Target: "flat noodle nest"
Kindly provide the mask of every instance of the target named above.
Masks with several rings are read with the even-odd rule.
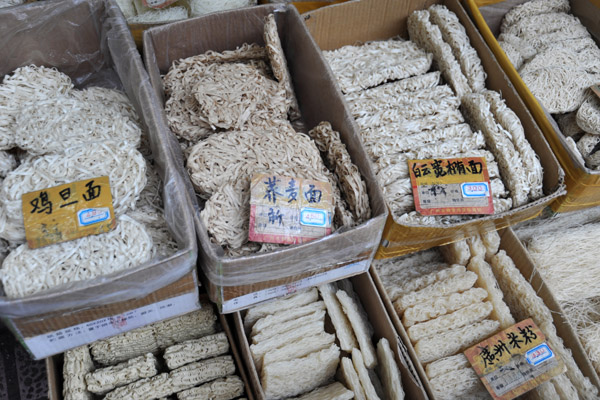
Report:
[[[286,111],[285,100],[285,93],[276,82],[263,76],[257,69],[247,64],[235,63],[226,63],[224,64],[209,64],[204,70],[202,75],[198,77],[192,90],[198,105],[198,109],[206,118],[211,127],[216,127],[224,129],[238,129],[247,124],[259,123],[274,118],[285,118]]]
[[[25,237],[22,212],[21,196],[25,193],[84,179],[107,175],[110,181],[115,214],[120,215],[135,207],[135,203],[139,194],[146,184],[146,177],[145,173],[146,165],[144,158],[137,150],[117,142],[103,142],[99,143],[90,143],[70,148],[61,153],[48,155],[30,159],[8,174],[0,187],[0,237],[12,241],[23,241]]]
[[[250,181],[254,174],[266,173],[327,182],[333,187],[334,229],[343,225],[350,226],[370,218],[370,208],[365,184],[336,132],[329,127],[325,135],[334,145],[328,155],[330,169],[327,168],[315,143],[308,135],[296,131],[288,119],[295,120],[300,116],[287,64],[273,15],[266,18],[264,34],[266,48],[253,44],[245,44],[238,48],[221,53],[211,52],[176,61],[163,79],[167,99],[165,107],[170,127],[179,139],[186,158],[186,167],[196,193],[207,202],[200,214],[214,244],[221,245],[227,255],[233,257],[277,249],[279,244],[248,243]],[[342,198],[342,192],[348,200],[348,205]]]
[[[85,280],[136,266],[150,260],[152,245],[152,239],[141,224],[126,216],[122,216],[117,219],[117,226],[114,230],[102,235],[94,235],[37,249],[30,249],[27,244],[23,244],[7,256],[0,270],[0,278],[7,296],[11,298],[23,297],[64,283]]]

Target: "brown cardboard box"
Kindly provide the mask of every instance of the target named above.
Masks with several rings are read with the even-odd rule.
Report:
[[[226,334],[230,344],[230,351],[234,359],[236,366],[236,374],[243,380],[245,388],[244,396],[250,400],[254,400],[255,397],[248,382],[247,373],[240,355],[239,345],[236,341],[231,329],[229,322],[224,315],[219,314],[219,321],[223,329]],[[63,400],[62,392],[63,378],[62,372],[63,358],[62,353],[51,357],[45,358],[49,392],[49,400]]]
[[[386,338],[395,354],[396,363],[400,369],[404,393],[407,399],[419,400],[428,398],[417,375],[413,364],[407,353],[406,347],[402,340],[398,337],[375,286],[374,282],[367,272],[353,277],[349,278],[365,310],[374,329],[374,343],[376,344],[379,339]],[[233,315],[236,336],[240,346],[242,356],[247,367],[251,385],[258,400],[264,400],[265,396],[260,381],[259,377],[250,352],[249,342],[243,324],[242,313],[238,312]],[[332,328],[330,333],[335,333]],[[326,330],[330,324],[326,324]]]
[[[198,307],[198,295],[196,270],[197,246],[188,202],[182,177],[172,163],[171,151],[167,148],[164,140],[166,129],[156,117],[158,105],[148,81],[148,77],[125,22],[116,4],[107,0],[50,0],[0,10],[0,44],[3,54],[0,64],[0,78],[17,68],[31,64],[53,67],[68,75],[77,87],[98,86],[122,89],[127,94],[143,123],[154,160],[154,166],[160,175],[164,186],[165,220],[180,250],[165,258],[156,259],[134,268],[89,280],[64,285],[33,295],[18,299],[8,299],[0,289],[0,315],[33,355],[40,358],[145,324],[190,311]]]
[[[500,250],[505,250],[508,256],[510,256],[521,273],[531,284],[533,288],[552,312],[557,333],[563,340],[566,347],[570,349],[576,362],[585,376],[589,378],[594,385],[600,388],[600,381],[583,348],[576,334],[563,316],[562,310],[537,272],[533,263],[526,250],[512,230],[508,228],[500,231],[501,241]],[[407,344],[409,354],[429,396],[434,399],[424,368],[420,363],[405,329],[388,296],[375,268],[371,268],[370,272],[392,322],[403,341]]]
[[[600,172],[587,168],[576,156],[574,152],[567,144],[564,136],[552,116],[548,114],[527,87],[514,67],[508,59],[496,40],[496,36],[500,33],[500,24],[504,16],[509,9],[528,0],[487,1],[475,0],[466,0],[465,2],[478,28],[497,59],[543,132],[565,172],[565,181],[567,188],[567,194],[560,197],[550,205],[553,210],[559,212],[567,212],[594,206],[600,205]],[[600,5],[597,1],[589,0],[571,0],[571,13],[579,18],[583,24],[597,41],[600,37],[600,28],[598,24],[600,17]]]
[[[334,129],[338,131],[352,158],[366,181],[373,217],[365,223],[347,230],[341,230],[321,239],[305,244],[287,247],[275,252],[236,258],[224,257],[221,247],[211,243],[206,229],[200,220],[198,205],[194,204],[196,229],[200,246],[200,262],[211,299],[218,304],[221,312],[231,312],[308,285],[315,285],[366,271],[379,242],[387,211],[365,153],[355,132],[352,121],[339,95],[331,74],[296,10],[292,6],[266,5],[215,14],[147,30],[144,37],[144,52],[146,64],[155,93],[164,103],[164,93],[160,75],[166,73],[173,61],[212,50],[219,51],[234,49],[244,43],[263,43],[263,19],[274,10],[296,94],[306,126],[312,127],[323,121],[330,121]],[[183,169],[183,160],[180,151],[176,156]],[[189,189],[196,202],[190,183]]]
[[[501,92],[508,106],[516,112],[523,124],[527,138],[540,158],[544,171],[544,197],[536,201],[500,214],[484,217],[458,224],[431,226],[409,226],[396,223],[390,213],[382,237],[382,243],[374,258],[385,258],[409,253],[449,243],[472,235],[478,231],[486,231],[502,228],[536,216],[547,205],[558,196],[564,194],[563,172],[538,127],[492,54],[458,0],[433,1],[377,0],[361,0],[322,8],[304,15],[306,24],[315,40],[322,50],[332,50],[347,45],[375,40],[384,40],[399,35],[408,39],[406,24],[407,18],[413,11],[423,9],[437,3],[443,4],[456,14],[465,28],[473,46],[477,51],[488,76],[486,83],[488,88]]]

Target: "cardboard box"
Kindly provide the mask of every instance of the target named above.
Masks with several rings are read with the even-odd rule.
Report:
[[[535,271],[535,266],[528,253],[512,230],[508,228],[500,231],[501,241],[500,250],[505,250],[508,256],[510,256],[521,273],[552,312],[554,323],[558,334],[563,340],[566,348],[570,349],[576,362],[584,375],[589,378],[594,385],[600,388],[600,381],[577,336],[564,317],[563,312],[539,274]],[[423,367],[420,363],[406,331],[388,296],[375,268],[371,268],[370,272],[388,313],[400,337],[407,345],[409,355],[430,398],[434,399],[429,382]]]
[[[231,312],[297,289],[367,271],[371,259],[378,245],[387,214],[383,198],[346,108],[339,95],[331,74],[296,10],[292,6],[265,5],[215,14],[147,30],[144,37],[144,53],[147,68],[157,96],[164,102],[164,93],[160,75],[167,72],[173,61],[203,53],[209,50],[222,51],[235,48],[245,43],[263,44],[263,23],[265,16],[275,11],[279,30],[296,94],[306,126],[312,127],[323,121],[330,121],[334,129],[338,131],[350,154],[366,182],[373,217],[363,224],[302,245],[290,246],[274,252],[235,258],[225,257],[220,246],[212,244],[206,229],[199,217],[199,206],[194,204],[196,229],[200,246],[200,261],[211,300],[217,303],[221,312]],[[183,170],[183,159],[180,151],[176,156]],[[190,194],[196,204],[196,199],[191,185],[188,181]],[[222,34],[223,26],[227,26],[226,34]]]
[[[386,338],[395,354],[395,360],[400,370],[404,392],[407,399],[415,400],[428,399],[423,387],[418,377],[413,364],[407,353],[406,346],[396,333],[372,279],[368,273],[366,273],[349,278],[365,310],[374,329],[373,343],[376,344],[379,339]],[[242,312],[233,314],[236,337],[239,343],[243,359],[248,368],[249,380],[258,400],[264,400],[265,396],[261,384],[259,376],[250,352],[249,341],[243,326]],[[327,315],[325,327],[328,333],[335,333]]]
[[[564,193],[563,172],[538,127],[483,40],[458,0],[433,1],[375,0],[362,0],[322,8],[304,15],[306,24],[315,40],[322,50],[332,50],[347,45],[375,40],[384,40],[399,35],[408,39],[406,24],[408,16],[416,10],[424,9],[436,3],[443,4],[456,14],[466,30],[472,45],[477,51],[487,74],[486,87],[501,92],[507,104],[521,119],[528,140],[540,158],[544,171],[544,197],[536,201],[500,214],[483,217],[457,224],[430,226],[409,226],[396,223],[390,212],[382,237],[382,243],[377,252],[375,258],[384,258],[402,255],[445,244],[471,236],[477,232],[503,228],[538,215],[546,205]]]
[[[0,289],[0,316],[35,357],[42,358],[85,343],[196,309],[198,305],[198,285],[196,273],[197,246],[188,199],[180,172],[172,163],[171,151],[165,146],[166,129],[155,116],[160,110],[149,83],[148,77],[125,22],[115,3],[107,0],[50,0],[0,10],[0,43],[4,56],[0,62],[0,78],[21,66],[32,64],[53,67],[70,76],[76,87],[100,86],[121,89],[127,94],[143,123],[154,160],[154,165],[163,182],[164,215],[169,229],[180,250],[165,258],[152,260],[137,267],[85,281],[75,282],[19,299],[8,299]]]
[[[244,383],[245,391],[244,396],[249,400],[254,400],[256,396],[254,394],[249,383],[247,373],[240,355],[239,345],[236,341],[229,322],[224,315],[218,314],[219,320],[223,330],[226,334],[230,344],[230,352],[236,365],[236,374],[241,378]],[[63,355],[59,354],[45,359],[48,383],[49,400],[63,400],[62,394],[63,376],[62,372],[63,360]]]
[[[565,172],[565,181],[567,189],[567,194],[559,198],[551,204],[553,210],[559,212],[567,212],[594,206],[600,205],[600,171],[595,171],[588,168],[576,157],[574,152],[567,144],[565,138],[554,120],[533,95],[523,81],[517,71],[506,56],[495,38],[499,35],[501,21],[508,10],[528,0],[489,1],[481,0],[464,0],[475,23],[495,56],[541,129]],[[600,3],[589,0],[571,0],[571,14],[576,15],[596,40],[600,40],[600,28],[598,24],[600,17]]]

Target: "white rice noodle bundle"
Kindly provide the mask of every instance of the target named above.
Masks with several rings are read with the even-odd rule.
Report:
[[[161,9],[153,9],[131,17],[126,20],[130,24],[146,24],[165,23],[177,21],[189,18],[188,10],[182,6],[174,6]]]
[[[187,0],[190,7],[190,17],[195,17],[219,11],[223,11],[238,8],[256,5],[257,1],[255,0],[220,0],[216,1],[200,0]]]
[[[591,83],[588,74],[583,70],[575,68],[571,66],[552,66],[554,67],[541,68],[521,74],[523,81],[549,113],[564,113],[574,111],[578,109],[584,101],[586,97],[586,90]]]
[[[371,96],[348,101],[354,117],[358,119],[360,117],[390,109],[399,109],[403,116],[408,117],[416,117],[436,113],[436,109],[427,107],[436,106],[458,108],[460,102],[448,85],[441,85],[413,92],[404,92],[396,94],[389,94],[383,93],[379,96]]]
[[[550,46],[555,43],[567,40],[589,38],[590,34],[585,27],[579,23],[572,23],[561,27],[557,30],[552,32],[530,35],[522,37],[523,42],[528,42],[527,46],[536,50],[536,52],[542,49]]]
[[[600,141],[600,135],[589,134],[585,133],[577,142],[577,148],[582,157],[587,160],[590,156],[597,152]]]
[[[509,60],[516,70],[520,69],[524,62],[524,58],[519,49],[519,48],[515,47],[512,43],[502,40],[498,40],[498,43]]]
[[[592,363],[596,371],[600,373],[600,346],[597,345],[600,341],[600,297],[593,297],[582,299],[574,299],[561,305],[564,311],[564,315],[578,335],[586,351],[587,355]]]
[[[600,72],[598,65],[600,58],[600,51],[596,48],[589,48],[579,52],[567,47],[555,47],[551,46],[543,51],[538,52],[535,56],[526,62],[519,70],[520,74],[530,73],[541,68],[545,68],[569,66],[574,69],[585,71],[592,77],[592,74]]]
[[[532,46],[530,42],[519,37],[513,34],[507,33],[501,33],[498,37],[499,43],[507,44],[515,48],[521,55],[523,62],[533,57],[538,53],[538,49]]]
[[[442,5],[434,5],[429,8],[431,22],[438,26],[442,34],[443,39],[451,46],[454,55],[461,67],[462,72],[467,79],[472,91],[477,92],[485,89],[486,74],[481,64],[481,61],[476,51],[471,45],[464,27],[460,22],[455,14]]]
[[[36,249],[30,249],[27,244],[23,244],[10,253],[6,258],[0,270],[0,277],[7,297],[14,298],[27,296],[66,283],[90,279],[137,266],[149,260],[151,256],[152,246],[152,240],[144,226],[124,215],[117,218],[117,228],[105,234],[89,236]]]
[[[570,26],[581,25],[581,23],[577,17],[563,12],[549,12],[551,13],[537,14],[528,16],[521,19],[517,22],[511,25],[506,26],[502,31],[504,33],[512,34],[522,38],[533,37],[543,34],[552,33],[554,32]]]
[[[367,145],[373,142],[385,140],[398,135],[399,131],[405,134],[411,134],[429,130],[441,129],[464,122],[464,118],[458,109],[442,109],[440,114],[436,114],[426,115],[419,118],[414,118],[401,119],[402,110],[393,110],[387,113],[381,113],[375,114],[368,118],[362,118],[357,121],[361,130],[361,135],[364,141]]]
[[[600,99],[594,94],[590,94],[577,111],[576,118],[577,125],[586,132],[591,134],[600,135]]]
[[[472,126],[483,131],[488,146],[496,156],[500,171],[503,177],[504,182],[511,193],[511,197],[514,205],[519,206],[526,204],[530,189],[526,177],[523,162],[511,139],[511,135],[500,125],[496,123],[488,102],[483,94],[476,94],[474,93],[463,97],[463,113]]]
[[[146,185],[146,163],[142,155],[135,149],[118,142],[105,141],[89,143],[72,147],[61,153],[51,154],[30,159],[8,174],[0,187],[0,237],[13,241],[21,241],[25,239],[25,233],[23,221],[21,196],[25,193],[85,179],[108,176],[111,187],[111,191],[115,215],[120,215],[134,208],[140,193]]]
[[[61,96],[54,98],[40,101],[22,108],[16,119],[15,140],[18,146],[32,154],[37,155],[60,152],[67,148],[75,146],[85,142],[111,140],[121,141],[125,144],[134,147],[139,146],[142,132],[137,121],[132,118],[124,117],[115,111],[115,107],[108,107],[99,101],[77,99],[70,96]]]
[[[442,74],[452,87],[458,98],[462,98],[466,94],[472,91],[465,76],[461,70],[461,68],[452,51],[451,46],[444,42],[440,29],[429,21],[430,17],[430,13],[426,10],[414,11],[409,17],[407,24],[410,39],[432,54]]]
[[[15,146],[14,138],[15,120],[22,107],[45,99],[51,99],[66,94],[73,88],[73,84],[70,78],[66,75],[53,68],[39,67],[31,65],[18,68],[10,75],[5,76],[0,87],[0,150],[7,150]]]
[[[414,43],[410,41],[400,40],[387,40],[370,42],[360,46],[344,46],[335,50],[322,52],[328,62],[344,93],[350,93],[376,86],[387,81],[402,79],[426,73],[430,69],[432,61],[432,55],[427,53]]]
[[[532,202],[543,196],[543,169],[537,155],[525,137],[525,133],[520,120],[513,110],[508,107],[498,92],[490,90],[484,90],[485,99],[490,103],[490,108],[499,124],[509,133],[513,143],[520,155],[524,166],[525,172],[530,189],[529,198]]]
[[[531,0],[510,9],[504,16],[501,27],[501,31],[505,31],[509,26],[518,22],[522,19],[531,16],[541,14],[562,12],[566,13],[570,11],[570,5],[568,0]]]
[[[354,103],[364,99],[367,105],[369,100],[394,97],[400,95],[409,94],[412,92],[421,92],[427,89],[432,89],[438,86],[446,86],[444,85],[439,85],[441,73],[438,71],[434,71],[422,75],[418,75],[411,77],[387,83],[371,88],[346,94],[345,98],[348,103]]]

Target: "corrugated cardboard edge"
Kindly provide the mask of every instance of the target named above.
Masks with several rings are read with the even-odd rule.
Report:
[[[488,76],[486,81],[487,87],[501,92],[509,107],[515,111],[524,125],[527,137],[542,161],[545,168],[544,179],[544,188],[547,195],[533,202],[506,212],[458,224],[421,226],[397,224],[390,213],[382,236],[382,243],[374,258],[385,258],[397,256],[449,243],[471,235],[480,230],[500,229],[536,216],[542,211],[544,207],[565,193],[564,173],[546,140],[506,75],[458,0],[435,1],[429,0],[407,2],[397,1],[356,0],[345,3],[322,8],[304,15],[306,24],[321,49],[326,50],[338,48],[344,45],[386,39],[398,35],[407,36],[406,17],[414,11],[428,7],[433,4],[442,3],[457,15],[467,32],[472,44],[478,52]]]
[[[407,399],[422,400],[429,399],[415,371],[414,365],[406,353],[406,346],[398,336],[390,319],[373,281],[367,272],[350,278],[355,291],[360,299],[374,329],[374,338],[380,339],[384,337],[388,340],[393,351],[401,374],[403,389]],[[261,384],[259,376],[251,355],[248,338],[244,330],[241,312],[237,312],[231,315],[234,320],[235,330],[245,364],[248,368],[250,380],[258,400],[266,400]]]
[[[387,208],[363,149],[357,136],[346,108],[337,94],[335,83],[321,55],[296,10],[290,6],[263,6],[220,13],[150,29],[144,32],[144,55],[151,82],[157,97],[164,102],[161,75],[170,65],[170,60],[202,53],[206,46],[216,51],[230,49],[245,42],[263,43],[262,33],[253,32],[242,39],[239,32],[228,32],[230,45],[220,44],[220,48],[206,38],[193,41],[189,46],[175,43],[169,48],[168,57],[159,52],[157,41],[166,41],[167,33],[181,42],[185,37],[201,30],[199,25],[221,27],[226,18],[233,16],[250,24],[267,13],[277,10],[277,18],[286,22],[279,26],[293,82],[305,82],[305,78],[312,78],[311,84],[296,85],[295,89],[307,126],[314,126],[323,120],[331,120],[334,129],[338,130],[354,161],[365,179],[374,216],[363,224],[345,231],[341,230],[327,237],[306,244],[285,248],[274,252],[230,259],[224,256],[221,249],[210,243],[210,238],[198,215],[199,208],[195,194],[188,179],[190,199],[195,215],[198,239],[201,244],[199,253],[202,267],[205,271],[210,268],[212,276],[208,279],[215,288],[210,288],[209,293],[218,293],[223,286],[237,286],[225,281],[217,272],[239,269],[259,265],[277,265],[286,261],[292,263],[287,269],[301,269],[307,260],[305,254],[312,254],[313,270],[320,270],[319,265],[327,265],[330,260],[342,262],[355,261],[349,254],[353,242],[359,256],[365,249],[374,254],[378,245],[387,215]],[[310,91],[312,87],[324,88],[327,97],[311,95]],[[179,164],[179,168],[185,173],[181,151],[173,156]],[[343,247],[337,252],[344,255],[337,261],[333,254],[333,247]],[[294,271],[283,277],[281,284],[286,283],[284,279],[298,274]],[[314,259],[317,254],[322,262],[316,263]],[[286,38],[292,34],[296,35],[292,41]],[[210,297],[218,304],[222,299]],[[248,283],[259,283],[267,279],[252,282],[249,278]],[[295,66],[294,59],[303,60]],[[263,269],[273,276],[273,270]],[[165,119],[164,108],[161,113]]]
[[[503,1],[464,0],[472,18],[494,55],[537,122],[565,171],[568,194],[558,199],[551,205],[554,210],[558,212],[572,211],[600,204],[600,171],[593,171],[580,162],[572,151],[567,145],[564,137],[555,122],[551,121],[551,117],[533,95],[503,51],[479,9],[481,7],[491,4],[501,3]],[[590,17],[588,11],[595,9],[597,14],[600,6],[597,2],[571,0],[571,4],[578,5],[572,9],[573,14],[579,17],[586,28],[592,32],[596,30]],[[597,199],[578,199],[573,191],[585,191],[588,186],[599,186]],[[598,32],[595,37],[598,41]]]
[[[230,347],[230,351],[236,365],[237,371],[244,384],[245,392],[245,397],[249,400],[254,400],[255,398],[248,380],[248,375],[243,360],[240,356],[240,350],[230,327],[230,323],[224,315],[218,314],[219,321],[229,341]],[[48,389],[48,394],[49,400],[62,400],[62,366],[63,358],[62,354],[46,358],[45,361],[47,375]]]
[[[510,256],[521,273],[552,312],[554,323],[558,334],[563,340],[566,347],[570,349],[577,364],[585,376],[589,378],[594,385],[600,388],[600,381],[577,336],[564,317],[562,310],[537,272],[534,264],[527,252],[510,227],[499,231],[501,238],[500,249],[504,250]],[[408,353],[430,398],[434,399],[426,373],[418,358],[405,329],[395,309],[375,268],[371,268],[370,273],[392,322],[401,339],[407,344]]]

